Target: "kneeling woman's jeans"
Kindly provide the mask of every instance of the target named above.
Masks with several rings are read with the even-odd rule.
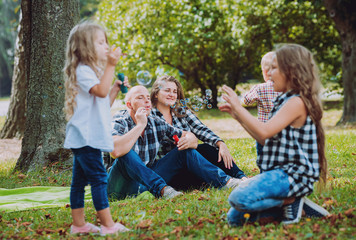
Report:
[[[85,191],[84,189],[86,185],[91,184],[91,190],[94,207],[98,211],[109,207],[108,199],[107,194],[107,174],[104,166],[101,152],[99,149],[95,149],[88,146],[77,149],[72,149],[74,155],[73,164],[73,171],[71,187],[70,194],[70,203],[72,209],[83,208],[84,206],[84,195]]]
[[[242,182],[238,187],[233,190],[228,199],[229,202],[232,207],[228,213],[228,220],[231,225],[241,225],[242,222],[245,222],[244,213],[252,213],[250,220],[253,221],[253,218],[257,216],[257,212],[260,217],[264,217],[264,215],[274,215],[274,217],[279,217],[282,213],[277,209],[281,209],[284,199],[287,198],[289,192],[290,184],[288,180],[288,174],[282,170],[278,169],[276,170],[268,171],[260,174],[247,180]]]

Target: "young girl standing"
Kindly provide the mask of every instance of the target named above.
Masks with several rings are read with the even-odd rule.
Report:
[[[286,224],[299,222],[304,205],[308,205],[303,210],[310,209],[316,212],[315,216],[326,215],[327,211],[304,197],[313,191],[313,184],[321,178],[322,182],[326,182],[327,166],[324,149],[325,142],[323,129],[321,124],[322,108],[319,96],[320,83],[317,72],[317,67],[310,51],[300,45],[292,44],[287,44],[276,50],[272,62],[272,68],[268,73],[274,84],[274,91],[283,93],[275,100],[270,119],[265,123],[259,121],[240,105],[237,95],[231,88],[224,85],[223,89],[226,93],[223,97],[226,103],[220,106],[220,110],[229,113],[234,118],[260,143],[264,146],[261,154],[256,161],[261,171],[260,174],[241,183],[229,196],[229,202],[232,207],[228,214],[228,222],[233,225],[239,225],[246,221],[247,216],[251,222],[261,217],[276,216],[281,213],[282,221]]]
[[[110,91],[110,87],[114,76],[115,67],[119,59],[123,55],[120,48],[113,50],[109,48],[105,31],[97,24],[89,22],[83,22],[74,27],[71,31],[67,41],[66,60],[64,71],[66,92],[65,101],[65,110],[68,122],[66,129],[65,148],[70,148],[74,154],[72,183],[71,184],[70,201],[72,212],[73,223],[71,227],[71,233],[92,233],[111,234],[129,230],[119,223],[114,223],[110,213],[107,192],[107,174],[103,164],[101,151],[112,152],[113,144],[111,133],[111,119],[110,108],[120,88],[116,82]],[[87,184],[91,184],[92,199],[101,222],[101,228],[85,222],[84,211],[84,189]]]

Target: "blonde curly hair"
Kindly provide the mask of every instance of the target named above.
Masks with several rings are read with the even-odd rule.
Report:
[[[73,116],[76,105],[75,99],[78,92],[78,86],[76,73],[76,69],[80,63],[89,66],[96,74],[99,79],[101,74],[100,68],[106,63],[99,62],[97,56],[94,43],[95,37],[98,31],[102,31],[105,35],[107,43],[107,39],[106,34],[104,28],[97,24],[89,21],[84,22],[80,23],[73,28],[70,33],[67,41],[66,52],[66,59],[64,69],[63,68],[65,83],[65,102],[64,111],[66,114],[66,119],[69,120]]]

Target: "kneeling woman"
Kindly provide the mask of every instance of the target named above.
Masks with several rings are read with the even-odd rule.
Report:
[[[182,138],[178,141],[184,141],[188,148],[195,148],[199,153],[213,164],[222,169],[227,175],[244,180],[247,179],[243,171],[238,168],[226,145],[216,134],[200,121],[194,113],[176,103],[186,100],[185,99],[182,86],[178,80],[171,76],[164,76],[157,79],[153,85],[151,90],[152,114],[163,119],[168,123],[180,129],[194,133],[197,138],[193,139],[186,138]],[[184,190],[202,187],[204,183],[199,179],[194,176],[188,171],[184,171],[175,176],[173,180],[169,184],[177,189]],[[157,157],[161,158],[174,148],[176,147],[173,139],[166,139],[162,145]],[[204,143],[198,145],[197,139],[202,141]]]

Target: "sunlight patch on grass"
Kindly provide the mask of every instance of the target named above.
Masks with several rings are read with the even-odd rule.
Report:
[[[6,117],[7,116],[0,116],[0,131],[3,127],[5,123]]]
[[[0,161],[0,178],[5,178],[9,176],[13,170],[16,164],[16,160],[18,159],[10,159],[5,161],[3,160]]]

